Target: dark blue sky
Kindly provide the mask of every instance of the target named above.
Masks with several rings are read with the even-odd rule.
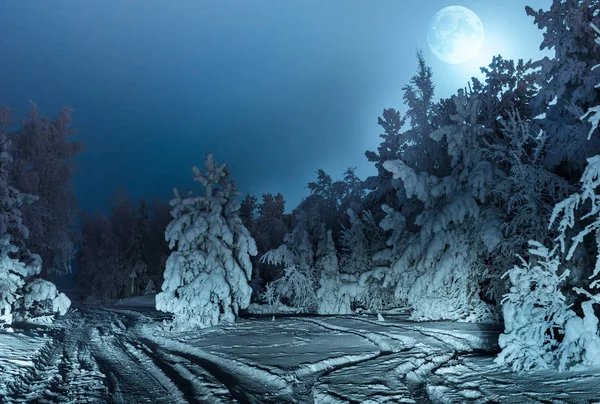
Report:
[[[0,1],[0,104],[7,104],[23,116],[31,99],[47,117],[55,115],[63,104],[74,107],[74,125],[88,150],[80,156],[75,184],[82,209],[105,209],[119,184],[124,184],[132,198],[171,198],[173,187],[201,191],[192,181],[191,165],[202,165],[205,154],[211,150],[218,161],[227,161],[240,191],[256,194],[281,192],[287,198],[289,211],[307,194],[305,184],[315,178],[314,171],[321,167],[337,179],[347,167],[355,166],[362,178],[375,172],[364,156],[364,150],[376,148],[379,142],[377,120],[384,107],[401,107],[402,88],[415,71],[415,49],[421,48],[434,73],[438,96],[448,97],[478,72],[477,65],[490,63],[493,53],[515,58],[537,58],[542,35],[524,13],[524,5],[547,9],[551,0],[429,1],[284,0],[70,1]],[[426,34],[429,20],[439,9],[454,4],[469,7],[481,17],[487,38],[480,58],[464,65],[447,65],[436,59],[427,48]]]

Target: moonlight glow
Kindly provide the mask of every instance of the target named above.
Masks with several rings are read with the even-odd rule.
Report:
[[[482,23],[478,16],[472,11],[467,8],[460,6],[449,6],[437,12],[432,19],[429,26],[427,37],[429,46],[433,54],[441,60],[450,64],[459,64],[464,63],[472,59],[479,51],[483,45],[484,37],[484,32]]]

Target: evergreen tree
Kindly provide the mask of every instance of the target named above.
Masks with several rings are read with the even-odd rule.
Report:
[[[311,199],[318,207],[321,222],[325,224],[327,229],[332,230],[334,241],[340,240],[339,239],[343,226],[347,224],[346,210],[351,207],[357,210],[361,210],[364,197],[364,188],[360,179],[356,176],[354,168],[349,168],[345,171],[343,180],[333,181],[330,175],[319,169],[317,172],[317,181],[308,183],[307,187],[310,191],[311,195]]]
[[[82,232],[81,246],[77,255],[78,271],[75,278],[83,290],[87,299],[116,299],[124,296],[126,285],[126,280],[121,267],[122,259],[119,253],[119,247],[114,232],[112,220],[104,214],[81,212]]]
[[[254,221],[254,217],[257,209],[257,198],[249,194],[247,194],[241,204],[240,211],[240,216],[246,228],[251,229],[253,228]]]
[[[273,306],[284,304],[303,312],[315,311],[317,304],[316,292],[319,275],[315,266],[316,239],[323,226],[318,221],[318,205],[310,202],[313,200],[306,200],[294,211],[295,221],[295,228],[284,237],[284,243],[275,249],[269,251],[261,257],[261,261],[271,265],[282,266],[284,270],[283,276],[268,284],[264,296],[266,302]]]
[[[505,271],[507,264],[518,264],[517,257],[527,254],[529,240],[535,240],[544,245],[551,245],[556,234],[547,224],[556,201],[563,199],[567,196],[570,188],[568,183],[562,178],[546,169],[543,164],[546,151],[547,136],[541,131],[537,134],[533,132],[531,120],[524,120],[516,109],[507,114],[507,118],[498,120],[500,127],[499,132],[492,132],[488,137],[483,151],[494,161],[496,169],[495,182],[493,188],[494,204],[500,209],[503,233],[505,237],[492,254],[485,276],[488,280],[485,289],[488,297],[499,303],[505,291],[505,284],[500,278]]]
[[[25,244],[30,233],[24,222],[20,207],[33,202],[37,199],[31,195],[23,194],[9,183],[9,171],[12,158],[9,148],[10,143],[5,134],[5,129],[10,123],[10,117],[6,109],[0,107],[0,325],[10,325],[14,320],[47,321],[53,318],[54,313],[65,314],[70,305],[70,301],[63,293],[59,294],[54,284],[37,278],[41,271],[42,261],[39,255],[30,253]]]
[[[264,284],[268,283],[281,276],[281,267],[269,264],[268,262],[260,259],[266,252],[275,249],[283,244],[285,235],[291,230],[291,224],[290,215],[285,214],[285,198],[279,193],[274,196],[269,193],[261,195],[262,203],[257,205],[257,209],[258,215],[251,228],[251,232],[256,241],[258,253],[257,257],[253,257],[253,265],[255,269],[255,273],[253,277],[253,289],[257,298],[263,290]]]
[[[150,210],[150,217],[147,230],[144,238],[142,256],[147,268],[147,272],[150,280],[157,289],[162,283],[165,264],[170,252],[169,245],[164,236],[167,227],[171,219],[170,210],[168,206],[155,199]]]
[[[554,0],[549,10],[536,10],[526,6],[526,13],[534,18],[534,22],[544,33],[544,39],[539,49],[554,50],[554,55],[535,62],[532,67],[539,68],[536,79],[539,90],[531,102],[535,114],[544,114],[540,120],[540,125],[548,136],[550,152],[546,157],[546,163],[553,168],[565,161],[574,169],[582,169],[587,158],[600,153],[600,137],[593,137],[587,141],[591,126],[589,122],[579,120],[584,112],[598,103],[599,94],[595,87],[600,79],[600,69],[591,69],[600,63],[600,46],[595,41],[594,32],[590,25],[600,11],[600,4],[594,0]]]
[[[533,68],[532,60],[526,62],[520,58],[517,62],[498,55],[493,57],[491,62],[488,66],[480,68],[481,72],[486,76],[483,82],[474,77],[469,85],[469,92],[477,94],[480,101],[480,109],[478,113],[478,122],[487,128],[493,130],[494,135],[501,136],[503,132],[502,121],[510,120],[510,114],[517,114],[523,121],[529,121],[535,116],[530,103],[538,90],[535,84],[538,72]],[[443,112],[437,114],[437,119],[452,116]]]
[[[504,303],[506,332],[499,342],[503,350],[497,361],[510,364],[518,369],[545,368],[556,359],[560,370],[573,366],[598,366],[600,362],[600,335],[598,327],[599,321],[592,305],[600,303],[600,294],[593,291],[600,286],[600,245],[598,237],[600,226],[600,199],[596,193],[600,183],[600,155],[587,158],[588,164],[581,178],[581,189],[555,205],[550,220],[550,226],[556,225],[558,235],[556,239],[561,253],[566,254],[566,260],[571,260],[578,249],[582,249],[590,235],[595,245],[596,263],[587,286],[574,288],[576,292],[588,299],[581,304],[582,316],[566,310],[564,298],[557,285],[570,274],[566,269],[559,275],[558,266],[559,262],[554,249],[551,253],[539,243],[534,243],[538,251],[531,251],[539,265],[527,265],[525,269],[515,267],[510,273],[513,286]],[[567,6],[574,7],[581,3],[570,1],[561,2],[555,1],[550,13],[536,13],[536,19],[547,22],[552,13],[555,18]],[[596,116],[599,106],[590,106],[589,113],[582,114],[582,118],[588,120],[591,125],[589,136],[597,129],[598,122]],[[556,331],[565,333],[561,342],[556,344]],[[582,2],[583,10],[578,11],[585,13],[590,7],[590,2]],[[548,40],[555,38],[547,35],[545,44],[560,46]],[[570,20],[564,19],[550,24],[567,24]],[[600,30],[592,24],[592,28],[600,35]],[[553,66],[559,71],[566,66]],[[568,61],[562,60],[563,65],[568,65]],[[549,28],[549,35],[554,32]],[[600,39],[595,40],[600,46]]]
[[[422,209],[422,204],[416,199],[411,200],[404,197],[402,180],[393,177],[383,166],[386,161],[401,160],[410,167],[419,171],[423,170],[439,176],[447,175],[449,168],[449,161],[446,153],[445,138],[434,142],[429,136],[437,127],[440,121],[436,117],[439,112],[433,101],[434,93],[433,76],[430,68],[426,65],[422,53],[418,51],[417,56],[418,67],[417,72],[411,79],[409,84],[404,87],[404,101],[408,108],[405,118],[401,118],[400,113],[392,109],[384,110],[383,118],[379,118],[378,122],[385,132],[380,136],[383,140],[378,149],[378,153],[370,151],[365,153],[369,161],[373,161],[378,169],[378,176],[368,178],[363,186],[370,191],[365,200],[365,208],[373,212],[377,220],[381,220],[385,215],[381,210],[381,206],[385,204],[401,211],[406,217],[415,217]],[[411,128],[403,130],[407,118],[410,119]],[[412,227],[411,220],[408,225]]]
[[[447,176],[437,177],[437,167],[431,167],[432,172],[415,170],[402,160],[386,161],[383,166],[403,182],[404,197],[408,199],[415,197],[422,203],[423,209],[419,215],[408,218],[419,228],[407,238],[400,256],[384,279],[384,285],[396,285],[396,298],[413,308],[413,319],[483,320],[492,318],[490,310],[479,298],[480,287],[477,277],[481,255],[491,252],[502,238],[496,213],[489,203],[489,192],[494,179],[494,167],[483,155],[480,142],[488,129],[477,123],[478,99],[460,90],[458,96],[453,96],[456,112],[451,119],[452,124],[442,126],[430,134],[433,141],[445,139],[451,171]]]
[[[171,202],[173,221],[168,225],[165,236],[173,250],[167,261],[161,293],[156,295],[156,309],[173,313],[175,323],[181,327],[199,326],[204,327],[215,325],[222,321],[234,321],[240,309],[245,309],[250,304],[251,290],[249,283],[252,272],[250,257],[257,254],[255,243],[239,216],[240,203],[234,198],[238,195],[225,164],[217,165],[211,153],[206,156],[205,171],[201,172],[196,166],[193,167],[194,179],[206,188],[205,196],[180,198],[178,190],[174,189],[175,197]]]
[[[10,172],[10,180],[16,187],[24,192],[38,196],[36,201],[22,207],[24,223],[30,230],[30,235],[26,243],[29,250],[40,255],[44,263],[44,272],[64,274],[71,272],[71,262],[74,256],[74,241],[76,237],[77,200],[72,187],[72,180],[75,169],[73,158],[85,148],[82,142],[67,140],[74,132],[71,128],[71,108],[63,108],[52,121],[41,117],[36,105],[32,103],[27,120],[22,125],[22,129],[10,134],[14,144],[14,160]]]

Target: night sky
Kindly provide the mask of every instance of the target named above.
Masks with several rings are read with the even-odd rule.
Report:
[[[437,97],[446,97],[463,87],[471,76],[478,75],[478,65],[488,65],[492,55],[500,53],[506,58],[538,58],[542,34],[525,13],[524,7],[549,8],[550,0],[430,1],[281,0],[195,1],[18,1],[0,0],[0,104],[10,105],[19,117],[27,112],[29,99],[37,103],[45,116],[53,117],[64,104],[74,107],[74,125],[88,149],[77,159],[76,191],[83,209],[105,211],[119,184],[124,185],[133,199],[172,198],[172,187],[200,192],[201,188],[192,183],[191,165],[202,165],[206,152],[213,151],[217,160],[227,162],[240,191],[255,194],[282,192],[291,211],[307,193],[306,183],[315,179],[314,170],[322,168],[337,179],[347,167],[356,167],[361,179],[376,172],[364,156],[365,149],[375,150],[379,142],[377,120],[384,107],[402,108],[402,87],[416,71],[415,49],[423,49],[427,63],[433,68]],[[426,36],[429,20],[441,8],[454,4],[468,7],[478,14],[485,28],[485,45],[477,59],[462,65],[448,65],[436,59],[428,49]]]

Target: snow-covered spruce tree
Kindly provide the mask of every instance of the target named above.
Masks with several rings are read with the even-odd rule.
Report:
[[[592,67],[600,63],[600,46],[594,40],[594,32],[589,23],[598,22],[598,14],[600,10],[600,3],[595,0],[554,0],[549,10],[535,10],[526,6],[526,13],[534,18],[534,22],[544,33],[544,39],[539,49],[554,50],[554,55],[535,62],[533,68],[539,68],[536,81],[540,89],[532,101],[534,114],[543,114],[540,123],[548,137],[549,152],[546,156],[546,163],[553,168],[562,163],[567,165],[564,169],[580,173],[587,157],[600,153],[600,137],[594,137],[587,142],[585,134],[590,130],[590,123],[579,119],[583,113],[600,100],[598,91],[594,87],[600,79],[600,69],[591,70]]]
[[[284,244],[273,250],[269,251],[262,256],[260,260],[272,265],[282,265],[284,270],[284,275],[267,285],[264,297],[267,303],[275,308],[283,304],[302,312],[316,311],[317,303],[316,293],[319,275],[315,266],[315,219],[318,215],[315,204],[305,201],[294,211],[296,224],[293,230],[284,237]]]
[[[402,182],[393,176],[383,167],[386,161],[400,159],[407,165],[418,171],[426,171],[433,174],[440,175],[445,174],[449,164],[448,157],[445,151],[445,139],[436,142],[428,136],[439,126],[436,117],[436,106],[433,102],[434,88],[431,69],[426,64],[422,53],[418,52],[417,57],[418,66],[416,74],[411,78],[410,84],[403,87],[404,94],[403,99],[409,110],[404,118],[395,109],[386,109],[378,120],[378,124],[384,129],[384,133],[379,136],[383,139],[376,153],[370,150],[365,153],[368,160],[374,162],[378,172],[377,177],[369,177],[364,183],[364,188],[372,191],[365,198],[364,208],[373,212],[375,219],[379,221],[385,215],[381,210],[381,206],[385,204],[399,210],[407,217],[415,217],[422,208],[422,204],[417,199],[406,198]],[[409,118],[411,127],[404,130],[406,118]],[[413,226],[412,220],[408,222],[409,228]]]
[[[566,253],[566,260],[572,259],[578,247],[583,248],[588,235],[596,243],[596,262],[591,276],[589,286],[574,288],[575,291],[588,299],[582,303],[583,318],[578,316],[574,316],[568,319],[565,325],[564,338],[560,345],[558,352],[560,369],[565,369],[575,365],[592,366],[600,366],[600,336],[598,326],[598,319],[594,311],[593,305],[600,303],[600,293],[593,292],[600,287],[600,199],[597,193],[600,182],[600,154],[587,159],[588,163],[580,180],[582,189],[555,205],[550,221],[550,226],[556,223],[559,234],[557,239],[562,252]],[[600,105],[590,106],[586,113],[581,115],[581,119],[585,120],[590,124],[588,138],[598,129]],[[591,28],[597,32],[596,43],[600,45],[600,28],[590,23]],[[578,230],[575,235],[571,237],[571,245],[567,246],[567,238],[571,230]],[[597,82],[596,88],[600,86],[600,78],[596,78]],[[597,70],[600,65],[595,65],[591,70]]]
[[[566,321],[575,315],[572,311],[568,310],[565,297],[561,291],[562,284],[569,274],[568,270],[560,271],[560,257],[556,248],[549,250],[538,242],[530,241],[530,263],[521,258],[521,265],[516,265],[504,275],[509,277],[511,286],[503,301],[503,310],[505,330],[499,338],[499,345],[502,351],[494,361],[499,364],[509,366],[516,372],[547,369],[555,366],[558,343],[557,337],[562,331]]]
[[[53,319],[54,313],[65,314],[70,306],[70,300],[63,294],[57,292],[56,288],[52,283],[34,277],[41,272],[41,259],[39,255],[30,253],[25,246],[25,241],[29,235],[29,229],[24,225],[20,207],[25,203],[30,203],[35,200],[33,196],[21,193],[8,182],[9,178],[8,171],[12,158],[9,152],[9,142],[4,133],[4,129],[9,123],[7,110],[0,109],[0,325],[10,325],[14,320],[27,321],[42,321],[46,322]]]
[[[546,151],[547,136],[541,130],[536,135],[531,127],[531,121],[521,117],[519,110],[515,108],[505,113],[506,117],[498,120],[499,130],[489,134],[484,147],[485,154],[493,160],[497,169],[493,189],[494,204],[501,210],[502,228],[505,237],[493,252],[485,276],[487,278],[485,290],[487,296],[500,304],[502,296],[506,292],[505,283],[499,279],[511,263],[518,264],[517,257],[527,253],[529,240],[535,240],[544,245],[552,245],[556,234],[547,225],[555,203],[567,196],[570,188],[567,181],[546,169],[543,164]]]
[[[333,181],[331,177],[321,169],[317,170],[317,181],[308,183],[307,187],[310,191],[312,200],[316,202],[321,222],[325,224],[328,229],[332,230],[333,238],[338,241],[343,227],[346,222],[346,211],[350,206],[360,210],[364,194],[364,189],[362,183],[355,173],[355,168],[350,168],[345,171],[343,180]]]
[[[9,143],[0,125],[0,324],[12,324],[15,310],[18,304],[19,294],[30,272],[23,262],[19,261],[19,253],[21,249],[15,244],[15,235],[21,239],[28,237],[28,230],[22,223],[22,218],[19,207],[23,202],[22,196],[18,190],[8,184],[8,167],[12,160],[8,149]],[[0,114],[5,114],[5,111],[0,111]]]
[[[361,216],[349,208],[347,212],[351,226],[342,230],[340,242],[342,249],[340,268],[346,284],[358,283],[357,287],[352,285],[354,297],[354,306],[371,311],[380,311],[394,306],[393,287],[383,287],[382,281],[383,275],[391,262],[383,252],[386,248],[386,242],[385,231],[390,231],[394,234],[404,228],[403,223],[393,223],[392,227],[386,228],[378,225],[370,211],[363,211]],[[381,207],[385,213],[389,208],[386,204]],[[398,217],[403,217],[400,213],[396,211]],[[385,218],[381,223],[388,223]]]
[[[365,224],[355,211],[349,208],[346,212],[350,222],[350,228],[343,228],[341,232],[340,243],[342,245],[340,265],[344,273],[359,275],[367,271],[370,265],[370,256],[369,241],[367,231]]]
[[[161,292],[156,297],[156,309],[173,313],[176,327],[205,327],[215,325],[222,321],[233,322],[239,311],[249,306],[252,291],[249,284],[252,271],[250,257],[257,254],[255,243],[239,216],[240,203],[234,198],[238,195],[225,164],[217,165],[212,154],[208,152],[205,163],[205,171],[201,172],[196,166],[193,167],[194,179],[207,189],[204,196],[182,198],[175,187],[175,198],[171,201],[173,221],[168,225],[165,235],[170,247],[173,251],[167,260]]]
[[[494,207],[489,204],[489,192],[494,180],[494,167],[483,155],[480,142],[488,129],[477,123],[478,100],[476,96],[460,90],[458,95],[452,97],[455,110],[449,122],[431,133],[431,139],[438,141],[445,140],[447,144],[447,154],[450,159],[450,174],[440,177],[426,171],[418,172],[402,160],[386,161],[383,166],[396,178],[402,180],[407,199],[415,197],[423,203],[423,211],[413,220],[418,230],[407,238],[399,258],[385,276],[384,285],[396,285],[396,298],[407,303],[413,310],[412,317],[419,320],[434,319],[470,321],[491,320],[494,316],[490,309],[479,297],[480,287],[478,277],[482,269],[479,264],[481,254],[486,254],[493,250],[502,238],[499,219]]]
[[[258,255],[253,261],[255,273],[252,280],[252,285],[256,293],[252,295],[255,299],[260,297],[264,291],[265,284],[277,279],[281,274],[281,268],[269,264],[265,261],[260,259],[266,252],[277,248],[283,244],[285,235],[291,230],[291,215],[285,214],[285,198],[279,193],[274,196],[269,193],[261,195],[262,203],[258,203],[256,207],[258,214],[252,224],[251,233],[255,239],[257,245]]]
[[[585,366],[600,366],[600,336],[598,326],[598,319],[594,311],[593,304],[600,304],[600,293],[593,292],[600,287],[600,198],[597,192],[600,182],[600,155],[588,158],[588,164],[581,179],[581,191],[570,196],[556,205],[550,221],[551,225],[558,221],[559,235],[557,239],[562,251],[567,253],[566,257],[567,261],[572,258],[577,248],[584,243],[587,236],[592,236],[597,248],[597,255],[595,267],[590,278],[590,283],[584,288],[575,288],[575,291],[589,299],[582,303],[583,317],[575,316],[568,319],[564,327],[565,336],[559,347],[559,369],[565,369],[578,364]],[[575,227],[577,216],[583,209],[585,213],[578,219],[584,223],[584,228],[571,238],[571,245],[567,247],[567,235],[569,230]]]

